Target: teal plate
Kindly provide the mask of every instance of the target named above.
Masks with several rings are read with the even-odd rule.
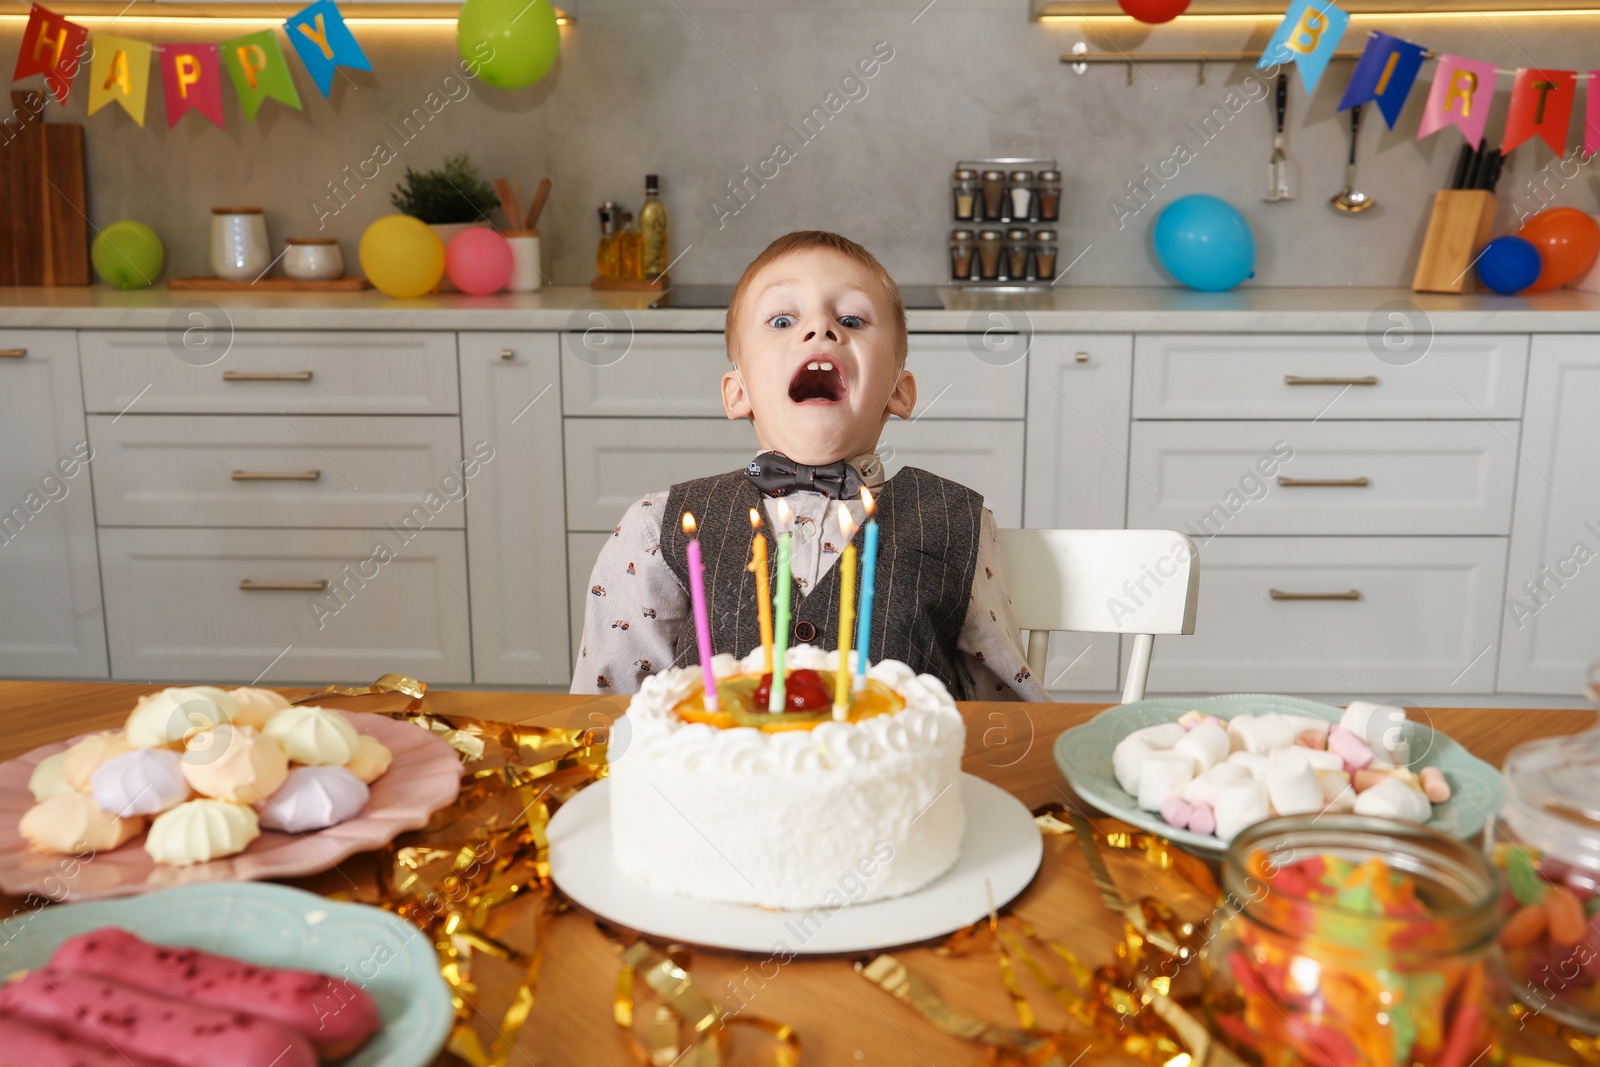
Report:
[[[1170,698],[1150,699],[1108,708],[1087,723],[1062,732],[1053,746],[1056,763],[1078,796],[1099,809],[1133,825],[1158,834],[1194,852],[1218,858],[1228,846],[1215,837],[1177,829],[1164,822],[1157,813],[1143,811],[1119,785],[1112,771],[1112,750],[1119,741],[1136,730],[1177,719],[1191,708],[1226,721],[1239,714],[1290,713],[1339,722],[1343,709],[1285,695],[1235,694],[1198,698]],[[1434,765],[1444,773],[1453,791],[1450,800],[1434,806],[1428,826],[1464,840],[1479,835],[1504,798],[1501,777],[1496,769],[1470,754],[1462,745],[1425,723],[1409,720],[1404,730],[1413,756],[1412,770]]]
[[[375,998],[384,1028],[340,1067],[424,1067],[434,1060],[448,1036],[454,1015],[449,991],[439,972],[435,949],[416,927],[377,907],[332,901],[301,890],[268,883],[213,883],[157,891],[132,898],[20,910],[0,925],[0,980],[46,964],[58,946],[72,936],[105,926],[119,926],[150,942],[196,948],[265,965],[309,970],[350,979]]]

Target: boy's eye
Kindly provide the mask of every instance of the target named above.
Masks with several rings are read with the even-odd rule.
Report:
[[[858,316],[850,315],[840,316],[840,323],[850,329],[856,329],[860,328],[864,325],[863,320]]]
[[[773,317],[769,320],[769,325],[779,329],[787,329],[794,325],[794,316],[786,314],[780,314]]]

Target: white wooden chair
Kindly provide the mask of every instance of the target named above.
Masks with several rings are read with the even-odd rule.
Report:
[[[1155,634],[1193,634],[1196,613],[1199,567],[1196,543],[1184,533],[1168,530],[1068,530],[1002,529],[997,531],[1006,585],[1020,629],[1028,631],[1027,660],[1030,671],[1045,684],[1050,631],[1134,634],[1134,642],[1121,702],[1144,699]]]

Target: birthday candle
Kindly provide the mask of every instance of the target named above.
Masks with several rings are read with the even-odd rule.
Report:
[[[875,575],[878,540],[878,524],[875,517],[875,503],[869,490],[864,485],[860,491],[867,517],[862,554],[862,571],[860,605],[857,621],[857,633],[855,645],[856,665],[854,687],[857,692],[865,690],[875,583]]]
[[[751,525],[754,532],[752,540],[752,557],[747,569],[755,574],[760,635],[763,652],[763,674],[772,672],[773,656],[773,624],[768,571],[767,539],[760,529],[762,523],[758,509],[752,507],[749,512]]]
[[[850,651],[850,640],[854,618],[856,565],[857,552],[852,540],[856,526],[842,500],[838,505],[838,525],[844,546],[840,563],[841,570],[838,663],[835,678],[833,717],[836,721],[845,721],[848,716],[849,695],[851,690]]]
[[[701,550],[696,533],[696,521],[692,513],[686,511],[682,518],[682,529],[688,537],[687,554],[693,617],[695,624],[698,652],[703,674],[705,711],[719,711],[719,700],[712,663],[712,646],[707,605],[704,588],[704,570]]]
[[[786,658],[790,631],[792,566],[791,553],[791,534],[788,529],[791,511],[785,502],[779,501],[776,507],[776,518],[782,529],[777,533],[776,606],[776,617],[774,625],[773,675],[769,693],[768,712],[776,712],[784,710],[786,698]]]

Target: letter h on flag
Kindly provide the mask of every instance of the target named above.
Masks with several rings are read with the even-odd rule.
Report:
[[[65,104],[89,30],[34,3],[22,37],[21,47],[14,70],[13,81],[38,73],[44,74],[47,85],[60,104]]]
[[[1300,68],[1307,93],[1313,92],[1349,23],[1349,15],[1334,6],[1331,0],[1294,0],[1287,9],[1284,17],[1267,46],[1258,64],[1258,69],[1295,61]]]

